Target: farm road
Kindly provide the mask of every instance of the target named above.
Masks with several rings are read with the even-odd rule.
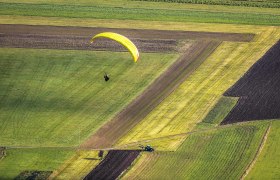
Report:
[[[50,26],[16,25],[8,25],[2,24],[0,27],[0,47],[30,48],[55,49],[97,50],[126,51],[120,44],[104,39],[97,39],[94,44],[90,45],[89,41],[93,35],[102,32],[116,32],[131,38],[141,52],[163,52],[178,51],[178,41],[184,39],[191,39],[195,40],[202,39],[224,41],[242,41],[244,42],[251,41],[254,36],[253,34],[223,33],[200,32],[182,31],[147,30],[137,29],[117,29],[109,28],[87,27],[68,27]]]

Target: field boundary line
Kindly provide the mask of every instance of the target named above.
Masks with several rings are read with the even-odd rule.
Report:
[[[252,161],[250,162],[245,171],[241,177],[240,179],[242,180],[246,179],[245,178],[249,173],[254,166],[265,145],[270,131],[272,124],[273,121],[270,121],[269,125],[266,130],[263,136],[260,144],[256,152]]]

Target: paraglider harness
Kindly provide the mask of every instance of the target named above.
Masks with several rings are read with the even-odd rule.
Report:
[[[107,81],[110,79],[108,75],[107,74],[106,72],[104,75],[104,80]]]

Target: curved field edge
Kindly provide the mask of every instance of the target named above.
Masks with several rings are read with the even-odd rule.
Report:
[[[275,119],[272,123],[271,128],[263,148],[256,160],[256,161],[249,172],[245,179],[272,179],[276,178],[276,179],[280,177],[280,170],[279,159],[276,157],[280,157],[280,150],[279,152],[280,143],[279,139],[280,133],[280,121]]]
[[[136,126],[125,136],[117,143],[117,146],[128,144],[133,142],[142,141],[146,139],[156,138],[176,134],[184,133],[192,131],[196,124],[202,121],[217,102],[221,98],[223,93],[230,87],[256,62],[280,37],[280,31],[276,28],[270,28],[258,34],[253,42],[245,43],[238,43],[224,42],[205,60],[188,79],[184,82],[168,97],[163,101]]]
[[[156,178],[163,179],[175,177],[179,179],[191,179],[199,176],[201,179],[218,178],[231,178],[235,179],[240,178],[246,169],[248,164],[252,161],[257,151],[263,137],[266,131],[269,126],[269,122],[265,121],[261,122],[257,122],[232,125],[222,128],[215,129],[204,132],[199,132],[189,135],[181,146],[174,152],[165,152],[143,153],[136,163],[126,175],[124,175],[123,179],[142,179],[149,178],[151,179]],[[151,169],[150,164],[154,164],[153,165]]]

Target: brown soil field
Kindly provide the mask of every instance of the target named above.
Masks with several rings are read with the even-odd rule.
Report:
[[[113,151],[109,151],[105,158],[84,178],[84,180],[101,179],[116,179],[120,176],[122,172],[126,170],[138,156],[141,152],[137,150],[111,150]]]
[[[86,36],[57,35],[33,34],[23,34],[20,33],[16,34],[0,34],[0,47],[23,48],[49,49],[53,49],[76,50],[99,50],[122,51],[127,51],[123,46],[118,43],[114,41],[102,38],[96,39],[94,43],[90,45],[90,37]],[[140,39],[130,38],[135,44],[138,48],[140,52],[173,52],[178,51],[177,46],[178,42],[175,40],[159,40],[161,39],[151,40]]]
[[[110,121],[100,128],[99,128],[97,132],[92,135],[85,143],[81,145],[81,148],[107,148],[112,146],[124,135],[147,115],[164,99],[173,91],[195,70],[216,48],[220,43],[216,41],[205,41],[198,41],[192,44],[187,50],[175,63],[150,85],[147,89],[116,116]]]
[[[119,33],[129,38],[142,39],[169,39],[177,40],[188,39],[192,39],[196,40],[201,39],[224,41],[228,41],[249,42],[254,38],[254,34],[250,34],[246,33],[242,34],[238,33],[225,33],[203,32],[181,31],[154,30],[140,29],[134,29],[112,28],[88,27],[70,27],[60,26],[26,25],[6,25],[2,24],[0,27],[0,36],[13,35],[23,34],[30,35],[41,35],[52,36],[50,35],[59,36],[86,37],[88,40],[94,35],[101,32],[114,32]]]
[[[125,48],[116,42],[102,38],[97,40],[91,45],[89,41],[93,35],[101,32],[110,31],[120,33],[130,38],[138,48],[140,52],[171,52],[178,51],[178,41],[184,39],[199,39],[225,41],[250,41],[255,36],[252,34],[224,33],[194,32],[188,31],[174,31],[152,30],[126,29],[99,28],[79,27],[69,27],[47,26],[17,25],[6,25],[2,24],[0,27],[0,47],[28,48],[51,49],[93,50],[126,51]]]
[[[245,121],[258,120],[276,119],[280,119],[280,41],[278,41],[272,48],[268,50],[264,56],[253,65],[241,79],[224,94],[226,96],[240,97],[240,98],[237,104],[223,121],[222,124],[226,124]]]

